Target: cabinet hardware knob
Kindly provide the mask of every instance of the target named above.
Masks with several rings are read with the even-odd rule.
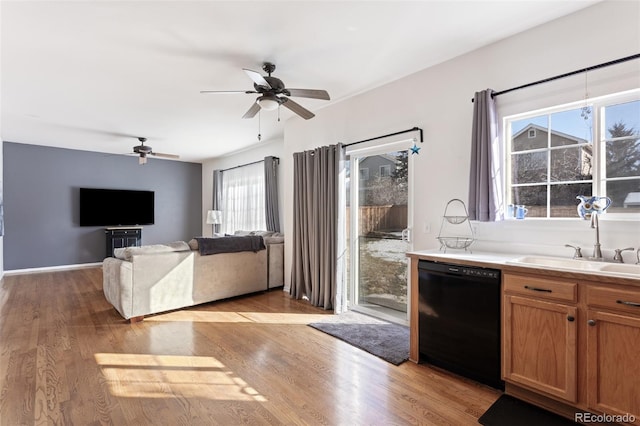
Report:
[[[596,321],[594,320],[588,320],[587,323],[589,326],[594,326],[596,325]]]
[[[570,315],[568,317],[567,315],[567,319],[569,322],[573,322],[575,319],[575,317]]]

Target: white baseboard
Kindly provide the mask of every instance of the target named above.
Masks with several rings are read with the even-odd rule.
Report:
[[[103,262],[98,262],[96,263],[91,263],[68,265],[53,266],[47,267],[32,268],[9,270],[5,270],[3,275],[5,276],[25,274],[47,272],[51,272],[69,270],[75,270],[80,269],[93,268],[101,266]]]

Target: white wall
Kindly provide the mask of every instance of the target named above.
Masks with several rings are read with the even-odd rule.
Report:
[[[471,99],[476,91],[491,88],[498,91],[637,53],[640,49],[640,2],[606,1],[588,8],[360,95],[318,110],[314,119],[306,121],[294,117],[286,123],[281,169],[284,182],[284,229],[286,237],[285,288],[290,284],[293,186],[292,154],[318,146],[360,140],[417,126],[424,129],[424,143],[415,163],[414,250],[438,248],[436,239],[445,205],[452,198],[468,199],[468,189],[471,125],[473,106]],[[472,247],[476,250],[485,249],[571,255],[564,243],[576,243],[588,249],[593,243],[593,233],[587,222],[576,220],[553,221],[530,219],[526,221],[476,224],[478,241]],[[584,99],[584,76],[580,75],[506,94],[497,98],[499,116]],[[637,60],[589,73],[589,93],[593,96],[640,87],[640,61]],[[639,222],[603,222],[601,241],[606,255],[611,257],[611,250],[617,247],[640,246]],[[431,233],[423,233],[425,223],[430,224]]]
[[[207,211],[211,209],[213,204],[213,170],[225,169],[257,161],[262,160],[267,156],[272,156],[279,157],[282,165],[282,161],[284,142],[281,138],[256,144],[246,149],[207,161],[203,162],[202,167],[202,188],[203,192],[202,197],[203,201],[202,224],[202,236],[212,236],[212,225],[205,224]],[[283,214],[283,192],[284,190],[282,173],[280,168],[278,183],[280,211],[280,219],[281,227],[284,219]]]

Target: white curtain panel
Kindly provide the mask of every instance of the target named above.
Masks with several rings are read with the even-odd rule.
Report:
[[[226,234],[232,234],[238,230],[252,231],[257,230],[266,230],[265,207],[265,186],[264,167],[263,162],[257,163],[224,171],[222,182],[222,231]]]

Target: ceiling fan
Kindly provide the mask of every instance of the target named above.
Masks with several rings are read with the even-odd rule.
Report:
[[[200,92],[207,94],[232,94],[239,93],[260,95],[248,111],[244,114],[242,118],[253,118],[261,109],[270,110],[275,110],[281,105],[287,108],[301,117],[308,120],[316,115],[288,97],[301,97],[326,100],[331,100],[328,92],[324,90],[304,89],[292,89],[286,88],[282,80],[271,76],[276,67],[274,63],[264,62],[262,69],[269,75],[263,76],[255,71],[247,69],[243,69],[249,77],[254,83],[254,90],[242,91],[217,91],[205,90]]]
[[[141,144],[133,147],[133,153],[138,154],[139,156],[139,164],[141,165],[146,164],[147,160],[147,156],[150,155],[159,157],[168,158],[178,159],[180,155],[153,152],[152,147],[144,144],[148,138],[141,137],[137,137]]]

